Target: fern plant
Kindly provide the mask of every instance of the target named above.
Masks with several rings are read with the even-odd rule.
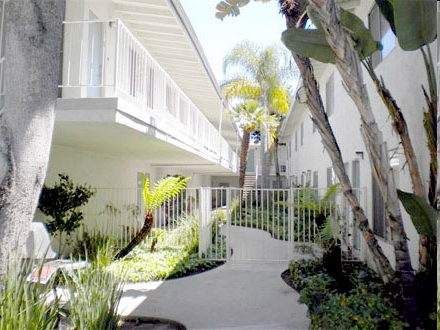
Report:
[[[143,227],[140,229],[129,243],[117,253],[114,259],[119,259],[123,258],[131,252],[135,247],[141,243],[151,230],[154,222],[154,211],[171,198],[177,197],[186,186],[190,178],[188,177],[175,176],[173,177],[165,177],[156,182],[153,190],[150,190],[150,180],[145,176],[144,182],[143,197],[145,205],[146,214]]]

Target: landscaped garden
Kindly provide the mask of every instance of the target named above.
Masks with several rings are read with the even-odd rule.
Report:
[[[121,283],[173,279],[205,271],[216,267],[224,262],[200,258],[199,249],[200,230],[198,212],[181,213],[174,221],[172,228],[150,228],[145,236],[122,258],[117,258],[121,250],[131,245],[99,232],[83,232],[82,237],[74,239],[71,233],[84,217],[78,207],[89,200],[84,195],[84,191],[91,195],[94,190],[80,186],[74,186],[67,176],[60,176],[60,184],[50,191],[50,196],[70,202],[63,203],[70,206],[55,214],[50,224],[54,234],[69,236],[68,244],[73,248],[72,259],[88,261],[88,267],[69,271],[59,271],[45,284],[28,280],[28,274],[34,273],[45,277],[41,262],[26,262],[21,265],[11,264],[4,286],[0,290],[0,329],[60,329],[64,327],[75,329],[120,329],[122,324],[117,314],[117,309],[122,291]],[[291,211],[298,226],[294,234],[295,238],[307,236],[313,242],[319,244],[324,252],[322,256],[293,262],[282,276],[285,282],[300,293],[300,302],[308,305],[311,329],[404,329],[407,325],[401,320],[402,310],[399,291],[391,284],[384,285],[380,277],[365,265],[358,262],[342,262],[341,255],[338,220],[334,218],[335,185],[322,197],[310,188],[302,188],[295,191],[296,205],[289,205],[284,199],[274,200],[264,208],[244,208],[236,201],[231,211],[231,224],[269,231],[274,239],[287,240],[287,213]],[[223,260],[227,258],[225,238],[221,229],[227,222],[227,212],[221,207],[211,210],[210,226],[211,240],[204,254]],[[435,307],[421,302],[423,322],[427,329],[435,327]],[[419,296],[420,301],[434,293],[426,291],[430,279],[424,279],[420,273],[418,280]],[[146,185],[144,196],[147,206],[154,193]],[[50,198],[50,207],[40,207],[50,214],[56,203]],[[137,234],[133,233],[131,242],[135,241]],[[169,179],[176,182],[182,179]],[[430,296],[427,302],[433,301]],[[40,202],[44,204],[44,196]]]

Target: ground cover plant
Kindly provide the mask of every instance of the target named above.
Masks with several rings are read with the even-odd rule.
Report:
[[[121,285],[112,274],[106,271],[99,261],[104,259],[99,256],[106,253],[105,247],[96,252],[95,262],[89,262],[88,267],[64,273],[61,269],[44,284],[28,280],[28,275],[39,269],[40,274],[45,274],[42,270],[43,262],[30,260],[17,265],[12,259],[4,280],[4,285],[0,289],[0,330],[20,329],[35,330],[75,329],[84,330],[118,329],[117,307],[121,296]]]
[[[311,329],[380,329],[403,329],[406,325],[399,317],[399,311],[401,307],[395,305],[392,289],[383,287],[380,278],[365,265],[357,262],[345,263],[339,275],[335,275],[324,266],[322,260],[314,259],[293,261],[288,268],[286,282],[300,293],[300,302],[307,304],[311,321]]]
[[[178,220],[175,228],[171,230],[153,229],[148,237],[128,255],[123,259],[114,261],[108,268],[109,271],[125,281],[134,282],[140,282],[176,278],[204,271],[217,266],[223,262],[208,260],[199,258],[198,247],[199,238],[198,217],[194,214],[187,214]]]

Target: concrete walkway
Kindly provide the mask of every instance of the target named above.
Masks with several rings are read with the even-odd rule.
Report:
[[[182,323],[189,329],[258,329],[299,330],[308,329],[310,321],[307,317],[307,306],[298,303],[299,296],[297,292],[285,284],[280,276],[283,271],[287,269],[288,261],[238,261],[233,259],[222,266],[208,272],[179,279],[144,283],[126,284],[118,312],[123,316],[142,316],[169,319]],[[258,246],[272,246],[270,251],[275,252],[273,239],[268,235],[257,230],[231,227],[228,234],[237,239],[230,242],[237,260],[246,251],[246,256],[251,257],[245,243],[255,244],[255,234],[259,237]]]

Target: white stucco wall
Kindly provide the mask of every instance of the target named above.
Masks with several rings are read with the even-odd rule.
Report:
[[[429,156],[426,146],[426,136],[423,128],[422,113],[426,106],[421,87],[422,82],[427,87],[426,77],[421,51],[410,52],[402,51],[397,44],[388,56],[383,59],[376,69],[378,76],[383,76],[384,81],[404,113],[419,163],[423,182],[427,182],[429,178]],[[351,179],[352,172],[351,161],[360,159],[361,186],[366,188],[367,193],[364,199],[368,217],[372,218],[372,179],[369,161],[359,130],[360,124],[358,112],[353,103],[344,89],[339,73],[335,72],[335,111],[330,117],[330,121],[339,144],[345,163],[349,163],[349,174]],[[311,121],[307,114],[304,118],[304,145],[300,145],[300,124],[292,128],[292,133],[290,138],[291,154],[289,161],[289,175],[297,175],[299,181],[302,173],[310,170],[319,172],[319,187],[326,187],[326,168],[331,166],[330,159],[323,149],[318,132],[313,133]],[[369,92],[371,104],[388,149],[393,150],[399,146],[397,137],[392,128],[388,113],[374,87],[368,74],[364,71],[364,79]],[[417,269],[418,261],[418,236],[408,216],[402,207],[405,229],[409,238],[408,244],[410,249],[413,266]],[[399,159],[397,188],[407,191],[411,191],[411,184],[403,153],[400,148],[395,156]],[[374,1],[362,1],[355,12],[365,20],[368,27],[368,14],[372,7]],[[334,68],[331,65],[321,77],[319,81],[324,104],[326,99],[325,88],[328,77]],[[390,242],[379,239],[385,253],[394,265],[394,259],[393,248]],[[295,153],[295,131],[298,131],[298,151]],[[362,151],[364,157],[363,161],[355,151]],[[432,48],[435,55],[436,44]]]

